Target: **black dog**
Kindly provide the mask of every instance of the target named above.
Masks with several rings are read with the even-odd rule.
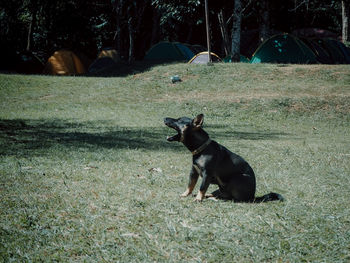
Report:
[[[164,120],[165,125],[176,130],[177,134],[166,139],[169,141],[177,141],[181,142],[192,152],[193,158],[193,163],[189,178],[188,188],[181,196],[185,197],[191,194],[195,186],[199,176],[201,176],[202,180],[199,191],[196,197],[196,201],[202,201],[210,184],[217,184],[219,189],[210,195],[221,199],[228,199],[240,202],[263,202],[277,200],[284,201],[281,195],[274,193],[267,194],[261,197],[255,197],[256,184],[254,172],[248,163],[241,157],[225,148],[225,147],[210,139],[208,135],[202,128],[204,116],[201,114],[193,119],[186,117],[182,117],[178,119],[166,118]]]

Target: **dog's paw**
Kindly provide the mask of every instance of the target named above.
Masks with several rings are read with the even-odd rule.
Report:
[[[190,195],[192,193],[187,190],[182,194],[181,193],[180,197],[186,197]]]
[[[204,193],[200,191],[199,191],[195,199],[195,201],[201,202],[204,198],[205,197],[205,193]]]

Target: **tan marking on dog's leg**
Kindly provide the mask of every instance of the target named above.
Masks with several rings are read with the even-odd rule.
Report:
[[[192,193],[195,186],[197,182],[198,178],[192,178],[189,184],[187,189],[186,190],[181,196],[182,197],[186,197]]]
[[[192,193],[191,189],[189,187],[182,195],[181,193],[181,197],[186,197]]]
[[[195,200],[198,201],[202,201],[205,196],[205,191],[199,191],[197,195]]]

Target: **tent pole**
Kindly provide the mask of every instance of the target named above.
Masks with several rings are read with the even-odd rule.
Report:
[[[207,43],[208,55],[208,63],[211,63],[212,61],[211,57],[210,42],[209,24],[208,5],[208,0],[205,0],[205,10],[206,26]]]

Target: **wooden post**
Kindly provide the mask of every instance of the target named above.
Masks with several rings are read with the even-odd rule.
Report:
[[[206,26],[207,43],[208,55],[208,63],[211,63],[212,61],[211,57],[210,40],[209,23],[208,6],[208,0],[205,0],[205,10]]]

